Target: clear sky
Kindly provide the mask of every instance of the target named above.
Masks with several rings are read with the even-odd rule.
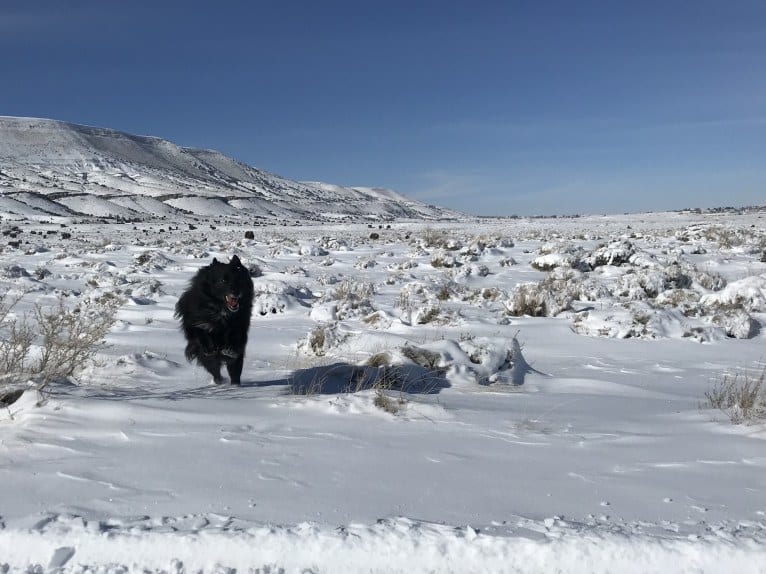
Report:
[[[766,2],[762,0],[566,1],[269,0],[235,1],[1,0],[0,5],[0,115],[45,117],[161,137],[185,146],[216,149],[252,165],[294,179],[391,188],[429,203],[482,215],[608,213],[730,205],[766,204]]]

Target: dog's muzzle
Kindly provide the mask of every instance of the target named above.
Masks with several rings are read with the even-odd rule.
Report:
[[[234,295],[225,295],[225,302],[226,306],[229,311],[234,312],[238,311],[239,307],[239,297]]]

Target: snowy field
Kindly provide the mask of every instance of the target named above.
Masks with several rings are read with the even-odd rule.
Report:
[[[63,220],[1,222],[0,287],[10,295],[23,295],[11,317],[29,317],[35,305],[97,306],[97,301],[119,300],[117,317],[95,362],[71,381],[51,384],[42,394],[31,388],[0,414],[0,572],[766,572],[766,426],[756,418],[733,424],[739,414],[710,408],[705,395],[726,379],[757,377],[766,366],[766,213],[742,215],[681,213],[455,223],[248,227],[208,222],[87,224]],[[235,253],[253,271],[256,296],[242,386],[213,386],[203,369],[186,363],[174,305],[193,273],[216,257],[226,262]]]

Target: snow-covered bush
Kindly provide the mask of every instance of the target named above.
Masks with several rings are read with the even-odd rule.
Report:
[[[615,296],[630,300],[655,299],[660,293],[669,289],[682,289],[690,287],[692,283],[691,277],[683,272],[679,265],[670,265],[659,268],[640,268],[630,267],[620,278],[617,285]]]
[[[254,282],[253,314],[264,316],[284,313],[297,308],[303,309],[308,306],[308,301],[314,297],[305,285],[293,285],[284,281],[268,279],[261,279]]]
[[[702,297],[700,303],[703,307],[715,310],[728,307],[733,308],[741,308],[753,312],[766,312],[766,274],[764,275],[747,277],[737,281],[732,282],[720,291]]]
[[[712,322],[724,329],[728,337],[740,339],[749,339],[755,337],[759,332],[760,328],[759,323],[752,318],[744,309],[738,308],[720,308],[712,317]]]
[[[658,296],[650,303],[657,308],[673,308],[677,309],[687,317],[694,316],[698,316],[700,312],[699,302],[700,298],[700,294],[692,289],[668,289],[656,295]]]
[[[298,342],[298,350],[309,355],[320,356],[324,356],[333,348],[342,342],[346,337],[339,332],[337,322],[329,324],[316,326],[309,332],[307,336]]]
[[[554,292],[547,288],[541,283],[523,283],[516,287],[510,300],[506,302],[507,313],[512,316],[532,316],[536,317],[553,316],[568,308],[571,303],[571,298],[564,297],[561,293]]]
[[[618,240],[605,245],[600,246],[583,258],[583,262],[593,268],[606,265],[615,266],[619,266],[628,263],[637,252],[635,245],[631,242],[626,240]]]
[[[325,236],[320,239],[319,243],[322,248],[328,251],[349,251],[350,249],[348,242],[346,240],[334,237]]]
[[[709,241],[715,242],[722,248],[728,250],[742,245],[747,239],[747,235],[743,230],[719,225],[710,225],[702,229],[702,235]]]
[[[573,319],[572,327],[574,332],[588,336],[624,339],[630,338],[651,339],[657,339],[674,335],[680,337],[686,336],[683,329],[684,317],[678,311],[657,311],[644,302],[629,302],[603,310],[590,309],[576,314]],[[700,340],[710,340],[711,336],[708,332],[700,331],[699,336]]]
[[[365,257],[361,258],[354,263],[354,268],[361,270],[369,269],[375,267],[377,263],[373,258]]]
[[[178,265],[174,260],[160,251],[153,250],[151,251],[144,251],[141,253],[134,255],[133,260],[136,267],[154,272],[161,271],[169,267],[174,267]]]
[[[441,307],[437,304],[426,304],[426,305],[419,307],[412,312],[411,321],[414,324],[422,325],[437,322],[441,315]]]
[[[388,271],[401,271],[413,269],[418,267],[418,263],[413,259],[408,259],[408,260],[401,262],[392,263],[387,266]]]
[[[573,302],[577,300],[591,300],[604,295],[603,289],[597,284],[587,279],[582,272],[572,269],[559,267],[550,272],[546,278],[537,283],[523,283],[517,286],[513,292],[510,300],[506,302],[507,313],[512,316],[528,315],[533,316],[547,316],[552,317],[570,309]]]
[[[435,268],[453,268],[459,266],[461,264],[454,255],[447,253],[442,252],[438,252],[433,255],[431,259],[431,266]]]
[[[323,257],[329,255],[328,251],[321,246],[317,244],[313,243],[305,243],[300,245],[299,254],[304,257]]]
[[[558,267],[575,267],[577,263],[577,259],[572,253],[548,253],[541,255],[532,260],[531,265],[534,269],[541,271],[550,271]]]
[[[339,319],[344,319],[367,315],[371,313],[375,310],[371,300],[375,292],[375,288],[372,283],[353,280],[351,279],[344,279],[326,290],[320,299],[322,303],[334,302],[337,306],[337,315]]]

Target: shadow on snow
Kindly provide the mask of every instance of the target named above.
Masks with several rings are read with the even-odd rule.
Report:
[[[77,396],[106,400],[134,400],[155,399],[178,400],[198,398],[239,398],[252,397],[257,390],[272,387],[284,387],[282,395],[306,396],[322,394],[332,395],[356,392],[373,389],[396,391],[412,394],[436,394],[450,385],[441,371],[430,370],[417,365],[403,365],[376,367],[355,365],[339,362],[333,364],[318,366],[297,370],[283,377],[269,380],[243,381],[241,386],[225,384],[218,385],[210,384],[189,388],[163,389],[161,382],[154,386],[111,386],[77,385],[70,382],[62,381],[48,385],[43,394],[53,397]]]

